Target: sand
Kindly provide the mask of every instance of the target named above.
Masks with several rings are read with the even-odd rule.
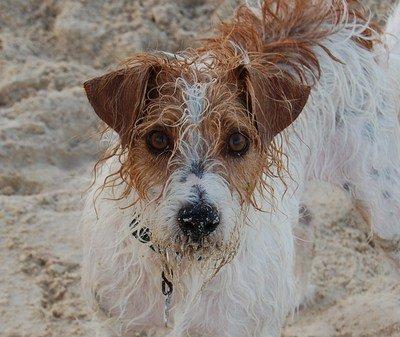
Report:
[[[90,172],[101,148],[98,142],[98,123],[88,104],[81,87],[83,81],[104,71],[108,67],[134,52],[150,48],[156,48],[173,51],[192,44],[194,38],[204,36],[211,23],[230,14],[231,3],[208,0],[77,1],[35,0],[0,0],[0,336],[15,337],[87,336],[88,311],[79,294],[81,246],[78,224],[83,202],[82,194],[90,184]],[[316,293],[315,300],[289,320],[284,336],[400,336],[400,292],[399,277],[374,244],[368,242],[364,223],[354,210],[348,196],[326,184],[316,183],[309,186],[306,202],[313,215],[313,224],[317,227],[315,248],[316,252],[312,275]],[[390,1],[370,1],[376,14],[381,20],[387,11]]]

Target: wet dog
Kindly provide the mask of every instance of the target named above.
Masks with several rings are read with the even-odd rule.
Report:
[[[300,200],[307,182],[312,179],[322,179],[345,188],[355,198],[370,222],[374,233],[391,248],[392,257],[396,258],[400,233],[400,132],[398,118],[400,103],[399,68],[400,9],[395,13],[388,25],[388,37],[368,20],[356,2],[340,0],[266,0],[257,7],[240,6],[231,20],[221,24],[214,35],[198,48],[175,54],[156,52],[135,55],[112,72],[86,82],[84,86],[90,103],[96,113],[108,126],[109,149],[96,167],[97,177],[83,214],[84,244],[83,285],[96,316],[97,336],[131,336],[136,331],[146,331],[149,336],[186,336],[191,335],[236,337],[253,336],[279,336],[286,316],[303,300],[307,292],[304,275],[296,275],[295,232],[299,222]]]

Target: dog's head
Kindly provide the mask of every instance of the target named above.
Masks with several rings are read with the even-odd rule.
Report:
[[[265,189],[263,177],[280,158],[279,151],[274,144],[274,137],[291,124],[301,112],[309,95],[310,88],[276,73],[264,74],[261,70],[241,65],[219,67],[204,60],[169,59],[159,55],[141,55],[132,59],[124,68],[86,82],[85,87],[89,100],[98,116],[119,134],[122,166],[120,172],[129,189],[133,191],[142,207],[140,215],[152,232],[152,239],[162,246],[176,245],[183,248],[195,245],[217,248],[231,242],[233,233],[246,216],[245,209],[252,204],[256,206],[255,191]]]
[[[126,186],[124,197],[133,195],[138,199],[133,201],[139,209],[142,224],[150,229],[153,241],[163,248],[172,248],[178,251],[189,251],[196,247],[210,252],[235,250],[238,230],[245,221],[248,207],[264,208],[256,202],[260,194],[268,201],[269,188],[266,177],[279,177],[286,166],[277,136],[294,122],[305,106],[310,93],[309,79],[318,77],[319,66],[309,42],[323,36],[311,22],[304,19],[300,10],[297,17],[289,16],[287,20],[278,20],[264,8],[265,15],[261,18],[245,7],[237,12],[236,21],[222,26],[220,35],[206,43],[201,49],[173,56],[161,53],[141,54],[132,58],[118,70],[86,82],[85,89],[90,102],[98,116],[119,135],[119,143],[115,153],[119,155],[121,166],[115,177],[123,179]],[[308,32],[303,26],[310,26]],[[335,12],[331,16],[336,19]]]

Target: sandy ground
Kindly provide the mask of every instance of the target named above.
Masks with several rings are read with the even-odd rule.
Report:
[[[230,5],[212,0],[145,0],[127,1],[83,0],[79,1],[35,0],[0,0],[0,337],[90,336],[86,331],[88,312],[79,294],[81,243],[77,227],[82,206],[82,194],[90,181],[90,171],[99,151],[96,120],[80,87],[84,80],[102,72],[107,67],[133,52],[149,48],[156,48],[173,51],[191,44],[194,37],[201,37],[213,21],[230,14]],[[400,289],[399,278],[374,245],[368,243],[362,219],[354,212],[346,195],[321,183],[310,185],[306,201],[314,216],[313,222],[318,228],[316,235],[316,257],[312,271],[316,292],[316,300],[288,322],[284,336],[400,336]],[[391,1],[370,1],[376,14],[383,20]]]

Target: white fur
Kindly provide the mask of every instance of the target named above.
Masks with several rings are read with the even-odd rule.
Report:
[[[182,93],[183,91],[185,106],[185,113],[191,121],[193,123],[198,124],[202,119],[202,115],[207,105],[206,95],[205,97],[207,87],[207,83],[197,83],[193,85],[190,85],[181,78],[177,81],[183,88]]]
[[[85,243],[84,247],[83,281],[85,293],[98,317],[97,337],[131,336],[134,331],[146,330],[152,336],[178,337],[199,334],[203,336],[234,337],[279,337],[286,315],[297,306],[296,282],[294,271],[294,242],[293,229],[297,224],[300,199],[305,185],[309,179],[322,179],[341,186],[346,185],[354,197],[362,202],[371,215],[374,233],[386,240],[398,239],[400,235],[400,132],[398,120],[400,101],[400,90],[398,79],[400,60],[382,48],[371,51],[361,48],[351,38],[361,35],[363,28],[349,21],[337,32],[326,38],[323,43],[343,64],[336,62],[319,47],[314,47],[321,66],[321,77],[299,119],[286,132],[284,149],[290,160],[289,170],[293,178],[287,191],[280,180],[269,179],[269,184],[275,188],[277,207],[273,209],[259,194],[255,196],[270,212],[261,212],[251,207],[241,210],[236,196],[230,193],[227,184],[221,177],[207,172],[200,178],[183,170],[174,173],[160,203],[153,201],[126,208],[135,195],[120,201],[108,200],[118,194],[120,186],[113,190],[106,188],[97,199],[95,213],[93,201],[97,189],[109,173],[119,164],[114,158],[103,166],[101,174],[88,197],[83,217]],[[234,259],[222,268],[212,280],[204,285],[204,281],[213,268],[205,262],[199,268],[189,264],[180,275],[180,285],[174,290],[170,325],[164,329],[162,318],[164,300],[161,290],[162,261],[157,254],[131,236],[128,225],[138,213],[143,224],[152,229],[161,244],[179,232],[173,218],[179,208],[192,197],[191,187],[197,184],[206,190],[210,201],[217,204],[222,213],[223,222],[212,239],[227,243],[237,231],[240,244]],[[187,113],[196,122],[201,114],[202,102],[202,86],[187,89]],[[205,147],[192,144],[185,150],[187,154],[185,163],[187,169]],[[400,6],[387,27],[392,33],[400,38]],[[390,43],[390,53],[398,53],[400,43]],[[199,135],[194,141],[198,144],[203,141]]]

